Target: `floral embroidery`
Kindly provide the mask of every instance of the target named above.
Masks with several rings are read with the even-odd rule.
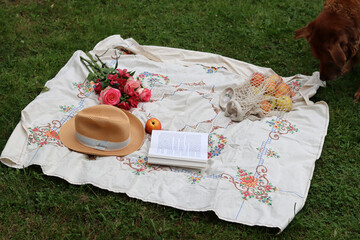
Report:
[[[207,66],[201,65],[206,72],[208,74],[212,74],[216,73],[219,69],[227,69],[224,67],[217,67]]]
[[[221,152],[224,148],[227,142],[227,138],[222,135],[220,135],[215,133],[211,133],[209,136],[208,146],[209,150],[208,155],[208,159],[212,158],[212,157],[220,155]]]
[[[78,82],[72,83],[74,87],[78,90],[79,93],[76,95],[80,98],[86,98],[90,93],[94,92],[95,85],[94,82],[90,82],[87,80],[83,81],[85,82]]]
[[[296,79],[291,81],[287,84],[293,89],[293,90],[298,91],[301,89],[302,85],[300,80],[298,79]]]
[[[206,83],[203,81],[199,81],[201,82],[186,83],[182,83],[178,85],[173,86],[176,88],[178,88],[183,85],[184,86],[191,86],[193,87],[206,86]],[[190,89],[185,88],[184,90],[186,90],[186,91]]]
[[[294,95],[301,96],[300,94],[300,90],[302,86],[301,81],[299,79],[295,79],[291,81],[288,84],[292,90],[295,90],[293,91],[297,94]]]
[[[267,157],[274,158],[280,158],[279,154],[274,151],[273,150],[269,148],[269,150],[268,148],[265,154]],[[263,148],[261,147],[256,149],[260,152],[264,151],[263,150]]]
[[[124,55],[136,55],[136,54],[129,50],[124,48],[125,47],[117,47],[117,50],[119,51],[114,50],[114,54],[110,56],[112,57],[111,58],[114,60],[112,61],[116,60],[115,62],[118,61],[119,58]],[[107,63],[107,64],[109,67],[114,65],[112,65],[113,61],[111,64],[110,62],[110,66],[109,63]]]
[[[170,167],[160,166],[148,164],[148,158],[147,156],[143,157],[144,156],[140,156],[137,158],[131,158],[117,157],[117,161],[118,160],[124,164],[129,166],[132,170],[133,168],[133,173],[137,175],[143,175],[152,171],[171,171],[171,169]]]
[[[133,165],[135,168],[134,174],[135,173],[137,175],[142,175],[146,174],[143,172],[147,169],[150,169],[151,167],[152,166],[147,163],[148,158],[140,156],[141,157],[139,157],[133,161]]]
[[[264,165],[259,165],[256,169],[256,173],[249,172],[239,167],[238,168],[236,176],[234,177],[226,173],[221,174],[217,175],[203,176],[201,172],[193,172],[189,170],[179,168],[165,167],[155,165],[151,165],[147,163],[147,157],[140,156],[137,158],[129,158],[117,157],[118,160],[124,164],[129,166],[133,171],[134,175],[144,175],[152,171],[169,171],[183,173],[187,173],[187,181],[191,184],[198,184],[202,179],[207,178],[216,179],[221,178],[227,180],[234,185],[235,188],[239,191],[242,196],[243,200],[248,200],[252,198],[256,199],[260,202],[268,205],[272,205],[272,199],[269,195],[270,192],[274,192],[279,190],[271,184],[266,177],[267,169]]]
[[[126,55],[136,55],[135,53],[121,46],[116,48],[118,51],[115,50],[114,53],[114,55],[111,55],[111,58],[115,60],[118,60],[121,56]]]
[[[273,119],[270,121],[266,121],[266,123],[268,123],[271,128],[272,126],[272,130],[269,134],[270,138],[277,140],[281,137],[279,136],[282,135],[289,133],[293,134],[294,133],[299,131],[296,127],[295,125],[291,125],[291,123],[284,119],[277,120]]]
[[[29,135],[28,136],[28,145],[35,144],[40,147],[52,143],[62,147],[63,146],[60,140],[59,133],[52,129],[58,129],[61,127],[61,123],[59,121],[55,120],[51,122],[53,123],[52,124],[48,123],[47,125],[43,126],[37,126],[32,128],[28,128]]]
[[[272,201],[271,197],[265,197],[259,200],[259,201],[263,203],[265,203],[269,205],[272,205]]]
[[[240,185],[241,184],[249,188],[253,188],[257,186],[258,184],[258,179],[253,176],[245,176],[240,179],[241,181]]]
[[[235,178],[227,174],[223,174],[222,177],[228,180],[239,190],[242,195],[243,199],[246,200],[253,198],[257,199],[260,202],[270,205],[272,204],[272,200],[268,193],[273,192],[278,190],[270,183],[266,177],[267,168],[263,165],[259,165],[256,169],[256,173],[249,172],[245,170],[238,167],[237,174]]]
[[[74,107],[74,105],[69,106],[63,105],[65,106],[60,105],[62,106],[58,106],[60,107],[60,111],[66,113],[67,113],[73,109]]]
[[[152,87],[154,86],[156,82],[167,85],[169,82],[170,81],[168,77],[164,75],[160,74],[146,72],[142,72],[144,73],[139,74],[137,78],[137,80],[140,80],[144,85],[144,82],[146,79],[150,87]]]
[[[191,175],[188,175],[188,182],[192,183],[190,184],[195,184],[200,182],[203,176],[202,176],[200,172],[196,173],[195,173]]]
[[[276,158],[280,158],[280,157],[276,152],[269,148],[266,153],[266,156],[269,157]]]
[[[135,55],[135,53],[133,53],[133,52],[129,50],[124,48],[119,48],[121,49],[118,49],[120,53],[120,55]]]

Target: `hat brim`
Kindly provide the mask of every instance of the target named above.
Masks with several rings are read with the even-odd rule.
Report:
[[[140,149],[143,144],[145,137],[145,131],[144,127],[141,122],[136,116],[129,112],[121,109],[128,117],[130,122],[130,132],[131,136],[129,145],[122,149],[121,150],[107,151],[100,150],[85,146],[78,141],[75,134],[75,117],[67,121],[61,128],[59,133],[61,142],[67,147],[72,150],[90,155],[103,156],[124,156],[129,154]]]

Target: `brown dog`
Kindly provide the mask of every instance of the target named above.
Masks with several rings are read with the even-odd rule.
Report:
[[[357,63],[360,59],[360,0],[327,0],[324,4],[323,10],[317,17],[317,18],[304,27],[295,31],[295,39],[302,38],[306,38],[310,45],[313,56],[320,60],[320,79],[325,81],[334,80],[351,70]],[[360,84],[354,96],[356,101],[359,101],[360,97]]]

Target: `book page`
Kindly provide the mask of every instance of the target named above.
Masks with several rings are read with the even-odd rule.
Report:
[[[201,160],[203,161],[207,161],[208,135],[207,133],[186,132],[166,131],[161,130],[159,131],[153,130],[151,138],[151,144],[149,152],[149,156],[165,157],[190,160],[193,159],[197,161]]]

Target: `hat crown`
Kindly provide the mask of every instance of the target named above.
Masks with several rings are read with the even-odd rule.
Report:
[[[98,107],[87,108],[78,113],[75,117],[75,126],[76,132],[86,137],[103,141],[116,142],[122,142],[127,140],[130,136],[130,122],[128,116],[124,112],[117,108],[109,105],[96,106]]]

